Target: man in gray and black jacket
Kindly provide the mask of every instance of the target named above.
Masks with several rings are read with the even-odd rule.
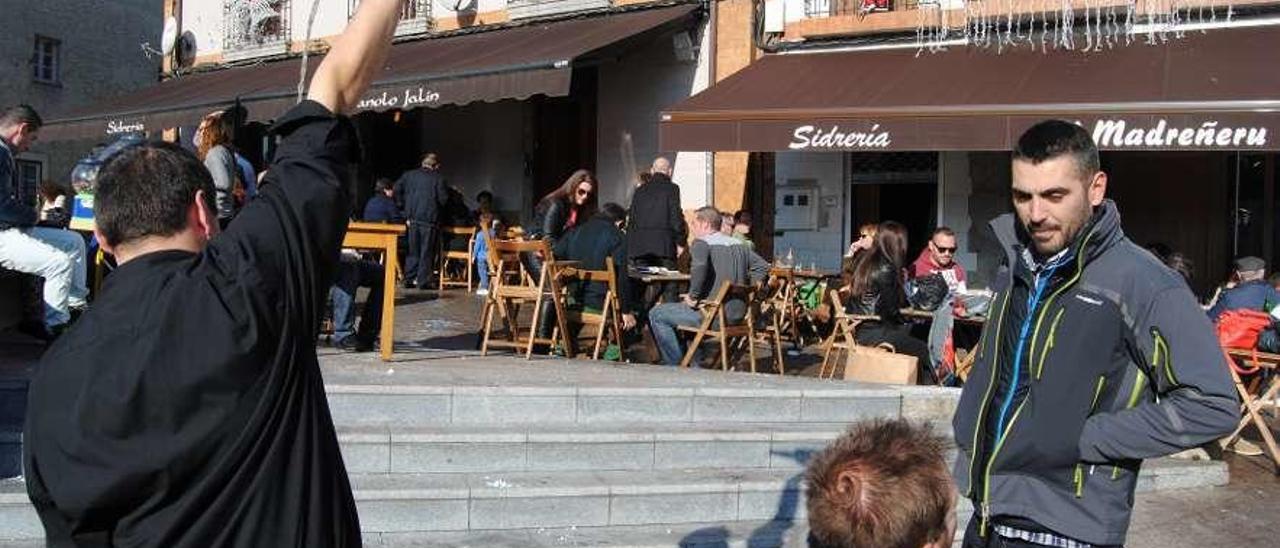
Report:
[[[1124,236],[1115,204],[1105,198],[1107,175],[1100,170],[1096,145],[1082,127],[1059,120],[1036,124],[1021,137],[1012,156],[1012,195],[1015,212],[991,223],[1007,257],[995,284],[998,294],[953,423],[960,452],[954,473],[960,493],[971,499],[977,512],[965,535],[965,547],[1057,546],[1066,548],[1122,545],[1127,534],[1137,476],[1143,459],[1171,454],[1221,437],[1234,429],[1240,405],[1211,325],[1178,275]]]

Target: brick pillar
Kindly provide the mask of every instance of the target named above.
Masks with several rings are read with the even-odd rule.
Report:
[[[716,53],[715,57],[716,67],[715,82],[720,81],[746,67],[759,56],[754,47],[752,17],[756,0],[720,0],[717,5]],[[713,194],[710,198],[714,206],[722,210],[735,211],[742,208],[745,202],[748,177],[749,154],[745,152],[715,152]]]

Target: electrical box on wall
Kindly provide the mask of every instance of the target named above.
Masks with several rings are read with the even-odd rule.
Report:
[[[789,179],[785,185],[778,187],[776,191],[775,216],[775,229],[780,231],[787,230],[817,230],[820,207],[820,189],[815,179]]]

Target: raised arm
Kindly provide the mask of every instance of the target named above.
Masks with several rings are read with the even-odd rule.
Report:
[[[321,63],[311,81],[308,98],[324,106],[337,115],[346,112],[355,106],[377,72],[383,67],[399,17],[402,0],[362,0],[357,12]]]

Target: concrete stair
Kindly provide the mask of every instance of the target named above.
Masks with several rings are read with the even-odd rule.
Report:
[[[821,380],[548,360],[479,359],[465,356],[414,364],[324,360],[327,390],[368,546],[553,546],[648,547],[805,546],[803,464],[855,419],[902,416],[931,421],[944,433],[959,391],[921,388],[872,388]],[[1225,464],[1158,460],[1147,463],[1139,482],[1139,491],[1224,485],[1228,479]],[[20,481],[0,482],[0,546],[38,544],[42,531]],[[963,500],[959,511],[962,524],[972,511]]]

